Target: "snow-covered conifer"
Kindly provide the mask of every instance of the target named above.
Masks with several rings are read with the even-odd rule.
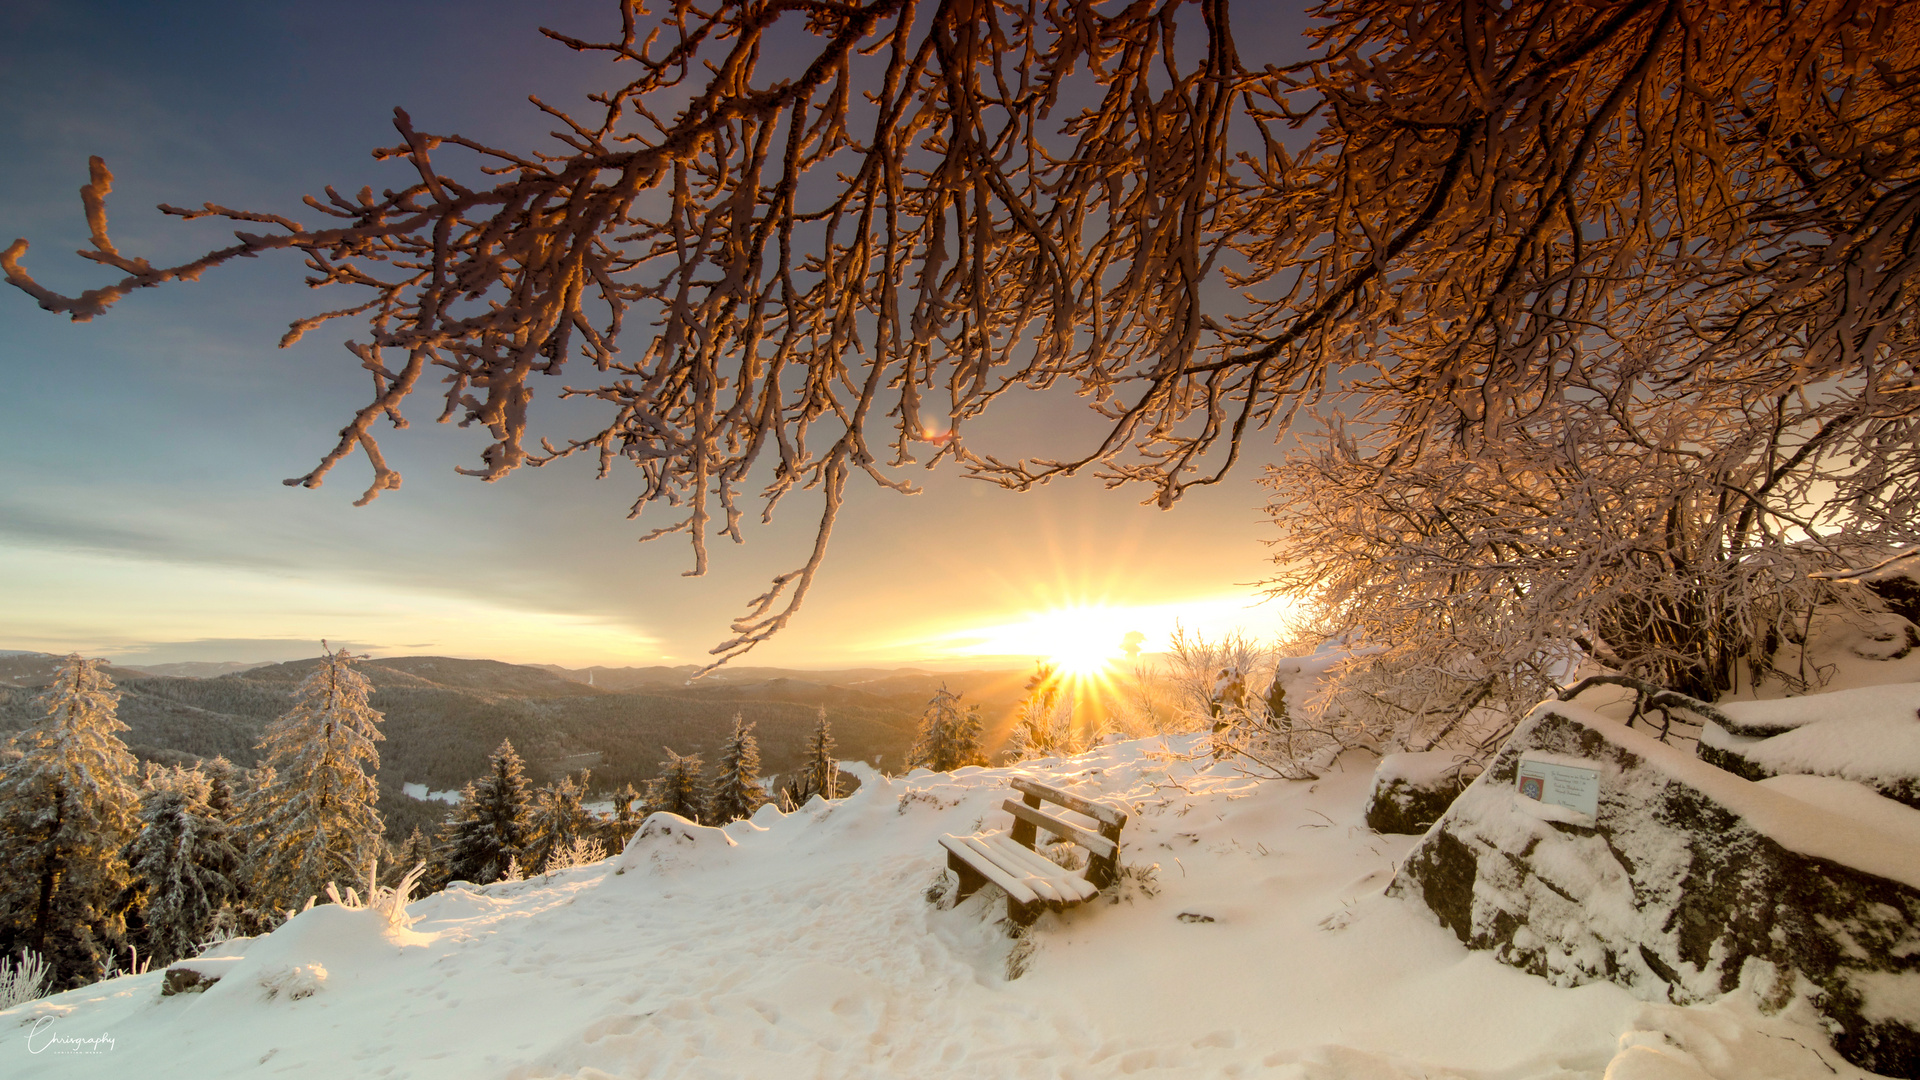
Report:
[[[543,788],[536,794],[529,817],[528,838],[521,862],[528,872],[544,871],[554,856],[568,849],[578,839],[589,836],[593,829],[592,817],[582,804],[582,797],[590,780],[590,774],[583,771],[578,782],[569,775]]]
[[[124,926],[112,908],[128,878],[121,850],[134,833],[138,795],[134,782],[136,762],[117,734],[127,728],[116,718],[118,696],[109,678],[99,670],[104,662],[74,655],[67,657],[51,686],[36,699],[41,718],[11,740],[19,754],[0,775],[0,916],[0,933],[15,944],[30,947],[53,967],[52,987],[69,988],[100,978]]]
[[[351,666],[358,658],[343,650],[326,653],[317,669],[298,686],[294,707],[270,724],[260,745],[273,772],[250,797],[242,819],[253,840],[250,852],[254,900],[295,910],[334,881],[357,881],[377,852],[383,826],[376,807],[378,792],[374,777],[380,759],[375,742],[385,737],[376,728],[383,715],[370,706],[371,683]]]
[[[488,774],[466,787],[461,803],[444,834],[442,880],[465,880],[482,885],[500,879],[512,859],[521,855],[527,844],[530,794],[522,759],[505,738],[490,758]]]
[[[660,763],[661,776],[649,782],[647,800],[649,812],[664,812],[676,814],[690,821],[700,821],[704,816],[701,776],[703,762],[698,755],[680,755],[666,748],[667,760]]]
[[[807,761],[804,769],[812,789],[809,794],[818,794],[828,800],[837,798],[838,762],[834,754],[835,745],[825,709],[820,707],[816,725],[809,739],[807,750]]]
[[[161,966],[192,955],[195,946],[206,938],[221,907],[236,894],[233,879],[239,869],[240,855],[227,838],[228,828],[211,806],[211,780],[199,770],[150,768],[139,816],[144,826],[124,851],[138,891],[144,956]]]
[[[977,708],[969,707],[963,711],[959,703],[960,696],[951,692],[943,684],[929,702],[923,715],[916,741],[908,755],[908,767],[944,772],[970,765],[985,764],[979,745],[981,724]]]
[[[721,825],[749,816],[769,799],[759,777],[760,758],[756,739],[752,733],[756,723],[746,722],[737,712],[731,730],[722,748],[706,801],[708,824]]]

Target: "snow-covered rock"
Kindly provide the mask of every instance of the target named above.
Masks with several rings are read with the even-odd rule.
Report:
[[[1920,684],[1902,683],[1771,701],[1729,703],[1721,707],[1730,722],[1725,726],[1710,723],[1703,731],[1697,750],[1700,759],[1753,781],[1786,774],[1837,777],[1869,786],[1887,797],[1920,809]]]
[[[1905,810],[1866,790],[1842,799],[1754,783],[1575,705],[1550,701],[1533,712],[1490,766],[1409,855],[1388,892],[1420,899],[1463,943],[1562,986],[1612,981],[1644,998],[1685,1004],[1715,1000],[1743,986],[1775,1010],[1802,999],[1824,1016],[1838,1051],[1855,1064],[1889,1076],[1920,1077],[1920,844],[1891,811]],[[1521,795],[1516,784],[1521,757],[1531,751],[1580,760],[1601,773],[1597,812],[1592,819]]]
[[[1477,773],[1477,766],[1461,760],[1449,750],[1387,754],[1377,764],[1364,815],[1368,827],[1382,833],[1422,834],[1439,819]]]

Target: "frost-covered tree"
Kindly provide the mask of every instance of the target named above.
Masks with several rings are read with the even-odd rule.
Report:
[[[969,765],[985,765],[985,759],[980,749],[981,723],[976,706],[960,707],[960,696],[951,692],[943,684],[929,701],[923,712],[914,743],[908,752],[907,767],[944,772]]]
[[[768,800],[767,793],[759,778],[760,756],[756,738],[752,733],[756,723],[743,721],[741,714],[736,713],[730,732],[722,746],[714,775],[707,786],[705,801],[706,823],[719,826],[749,816]]]
[[[371,683],[351,666],[358,658],[343,650],[326,652],[317,667],[297,687],[293,707],[269,724],[259,745],[272,772],[252,794],[243,812],[242,825],[250,837],[252,896],[259,904],[297,910],[331,883],[360,881],[377,852],[384,826],[377,810],[378,728],[383,715],[370,706]]]
[[[703,762],[698,755],[680,755],[666,748],[667,760],[660,763],[661,775],[648,783],[647,805],[650,812],[664,812],[676,814],[690,821],[702,821],[705,816],[702,777]]]
[[[1073,752],[1072,726],[1073,704],[1071,695],[1066,692],[1064,681],[1055,665],[1040,662],[1026,684],[1026,693],[1017,712],[1008,750],[1014,761],[1029,760]]]
[[[134,879],[143,956],[160,966],[194,955],[195,947],[208,937],[218,912],[236,895],[234,880],[240,871],[240,855],[228,838],[228,827],[211,804],[211,778],[196,769],[149,767],[140,813],[141,830],[127,846],[124,855]]]
[[[1575,380],[1588,392],[1541,406],[1533,418],[1509,424],[1498,456],[1438,450],[1388,467],[1366,430],[1354,430],[1270,473],[1280,572],[1271,586],[1313,605],[1315,634],[1342,633],[1367,646],[1339,674],[1322,706],[1398,745],[1419,747],[1469,733],[1476,710],[1508,717],[1557,689],[1576,669],[1625,675],[1705,701],[1769,680],[1796,691],[1819,677],[1793,645],[1816,606],[1836,612],[1853,601],[1809,576],[1840,567],[1862,545],[1888,548],[1920,539],[1920,525],[1860,490],[1867,453],[1817,398],[1702,392],[1683,404],[1633,398],[1632,374],[1594,362]],[[1498,722],[1473,734],[1482,742],[1505,729]]]
[[[616,78],[540,152],[421,132],[397,109],[391,188],[311,197],[304,219],[210,205],[166,213],[241,223],[232,243],[172,267],[119,252],[107,233],[108,170],[97,158],[83,196],[94,260],[120,279],[69,297],[28,275],[21,240],[0,255],[8,280],[47,309],[87,320],[128,294],[257,254],[296,250],[325,282],[362,295],[293,326],[288,342],[332,318],[367,318],[349,362],[373,374],[373,395],[301,484],[312,487],[358,449],[373,467],[367,499],[400,485],[373,431],[443,371],[445,412],[492,433],[475,473],[487,479],[575,452],[641,469],[642,506],[684,508],[653,536],[686,534],[701,572],[714,528],[740,540],[744,485],[770,464],[767,505],[816,484],[825,503],[807,560],[753,602],[719,650],[722,663],[785,627],[816,577],[850,476],[910,491],[898,468],[928,457],[1020,489],[1083,470],[1149,486],[1160,506],[1228,474],[1252,431],[1279,432],[1328,397],[1386,426],[1383,469],[1443,447],[1497,455],[1511,426],[1568,392],[1594,363],[1641,365],[1648,393],[1675,402],[1701,390],[1820,400],[1840,432],[1865,446],[1858,489],[1914,499],[1916,247],[1920,247],[1920,25],[1897,0],[1521,0],[1497,4],[1332,0],[1314,6],[1303,56],[1243,56],[1227,0],[1106,4],[1093,0],[771,5],[733,0],[647,12],[621,0],[618,40],[552,39],[615,60]],[[1067,385],[1083,393],[1107,426],[1095,444],[1056,460],[1001,460],[972,450],[962,430],[1010,391]],[[532,443],[536,376],[560,379],[571,361],[594,365],[573,439]],[[633,325],[645,327],[644,348],[619,347]]]
[[[520,864],[529,872],[544,871],[556,855],[571,848],[577,840],[591,839],[594,828],[593,816],[585,809],[582,799],[590,780],[590,773],[583,771],[578,781],[567,775],[535,792],[528,819],[528,838]]]
[[[816,724],[809,738],[802,772],[810,790],[806,792],[807,797],[816,794],[828,800],[838,798],[838,761],[834,753],[835,745],[825,708],[821,707],[818,712]],[[804,804],[806,798],[798,798],[796,802]]]
[[[28,947],[52,965],[52,986],[66,989],[101,978],[125,926],[113,908],[129,878],[122,852],[137,828],[136,762],[118,735],[128,728],[116,718],[118,695],[98,660],[67,656],[50,686],[34,700],[39,718],[9,741],[11,750],[0,778],[0,922],[0,955]]]
[[[460,805],[444,829],[440,852],[443,863],[437,876],[440,881],[463,880],[485,885],[501,878],[514,858],[529,866],[525,853],[529,839],[530,786],[524,775],[524,762],[505,738],[489,759],[489,773],[464,788]]]

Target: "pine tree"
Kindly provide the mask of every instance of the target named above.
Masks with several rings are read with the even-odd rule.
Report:
[[[986,764],[979,746],[981,723],[976,707],[968,707],[963,714],[959,702],[960,695],[952,694],[943,683],[928,704],[922,718],[917,739],[908,756],[908,768],[926,768],[934,771],[947,772],[964,766]]]
[[[436,863],[434,845],[419,826],[414,826],[406,840],[396,849],[391,849],[386,864],[382,884],[392,887],[416,867],[425,864],[430,868],[427,876],[431,876],[431,869]],[[423,876],[420,881],[427,880]]]
[[[817,724],[808,742],[806,770],[812,791],[808,794],[817,794],[828,800],[837,798],[838,762],[834,754],[835,745],[825,710],[822,706],[818,713]]]
[[[705,816],[702,793],[701,774],[703,763],[698,755],[680,755],[666,748],[668,759],[659,764],[663,775],[649,782],[647,799],[649,811],[673,813],[690,821],[700,822]]]
[[[104,661],[68,656],[51,686],[35,700],[42,718],[10,741],[18,755],[0,774],[0,906],[0,952],[10,953],[23,944],[50,961],[56,988],[71,988],[100,978],[123,930],[123,920],[112,910],[129,877],[121,851],[135,834],[138,797],[133,781],[136,763],[117,733],[128,729],[116,717],[118,697],[110,680],[99,669]]]
[[[490,758],[488,774],[465,788],[460,806],[446,828],[443,845],[444,865],[438,880],[464,880],[483,885],[501,879],[510,861],[518,857],[525,864],[524,852],[528,839],[529,785],[525,777],[523,761],[505,738]]]
[[[270,724],[260,744],[272,773],[245,806],[243,821],[252,838],[252,877],[256,902],[296,910],[332,882],[350,883],[362,879],[384,829],[376,807],[378,792],[373,775],[377,768],[380,713],[368,704],[372,684],[350,665],[360,658],[343,651],[326,653],[321,664],[296,690],[294,707]]]
[[[212,785],[209,777],[197,770],[150,768],[139,817],[144,827],[125,849],[125,856],[135,880],[144,945],[143,954],[160,967],[193,954],[196,945],[207,938],[217,913],[235,894],[233,879],[239,869],[240,855],[228,839],[228,829],[211,804]]]
[[[582,798],[590,780],[590,773],[583,771],[577,784],[573,777],[564,777],[537,792],[529,822],[529,839],[520,864],[529,872],[544,871],[556,855],[569,849],[577,840],[590,837],[593,827],[592,817],[583,805]]]
[[[749,816],[770,799],[759,777],[760,757],[756,739],[752,733],[756,722],[744,722],[742,715],[736,712],[731,731],[723,746],[706,801],[709,824],[722,825]]]

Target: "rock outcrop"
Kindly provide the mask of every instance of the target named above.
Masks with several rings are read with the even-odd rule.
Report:
[[[1711,1000],[1747,983],[1773,1008],[1803,996],[1827,1018],[1836,1050],[1856,1065],[1890,1076],[1920,1079],[1920,827],[1907,829],[1909,810],[1854,784],[1858,799],[1810,801],[1736,776],[1573,704],[1552,702],[1534,711],[1482,776],[1466,790],[1409,856],[1389,892],[1420,900],[1465,943],[1563,986],[1608,980],[1649,998],[1689,1003]],[[1585,762],[1600,773],[1599,798],[1593,816],[1522,796],[1515,788],[1521,756],[1529,752]],[[1871,801],[1873,813],[1846,812],[1861,800]]]
[[[1383,757],[1376,767],[1365,812],[1365,821],[1370,828],[1382,833],[1421,834],[1438,821],[1477,773],[1477,766],[1460,761],[1451,751],[1428,751],[1390,754]]]

